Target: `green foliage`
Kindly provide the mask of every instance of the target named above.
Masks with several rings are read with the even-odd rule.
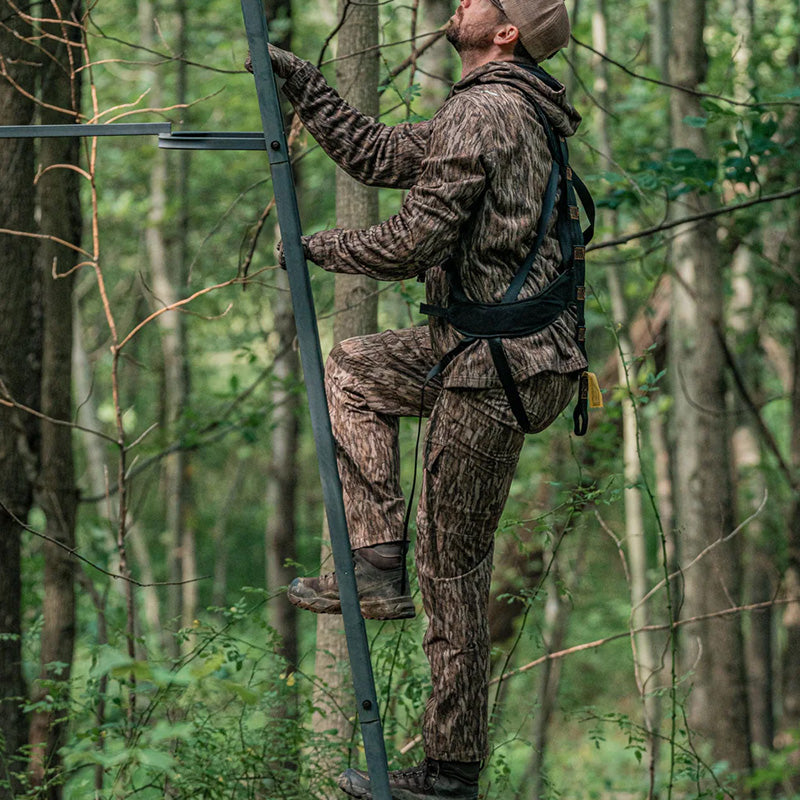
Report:
[[[752,796],[760,800],[777,796],[790,800],[798,800],[800,794],[793,792],[791,788],[800,771],[800,765],[797,760],[798,744],[800,744],[800,732],[794,731],[789,733],[782,745],[774,750],[766,751],[757,748],[756,755],[759,764],[748,778],[746,784],[748,790],[752,792]]]
[[[334,776],[322,765],[340,746],[327,736],[311,734],[314,619],[300,620],[301,670],[290,673],[276,653],[275,632],[262,621],[266,604],[282,602],[279,586],[265,593],[242,588],[264,584],[263,532],[270,511],[264,503],[276,387],[304,396],[303,381],[273,375],[277,345],[271,300],[279,290],[273,271],[274,219],[270,216],[254,251],[248,289],[230,285],[193,300],[183,312],[192,392],[175,420],[163,418],[163,335],[150,323],[127,345],[120,367],[119,403],[125,424],[130,518],[157,582],[172,580],[162,477],[167,456],[177,448],[189,454],[193,490],[187,521],[197,540],[199,620],[187,629],[171,618],[154,631],[147,620],[145,588],[135,589],[135,656],[128,655],[127,610],[117,580],[83,563],[75,665],[68,685],[53,674],[25,710],[47,710],[68,718],[63,777],[65,798],[320,798]],[[595,415],[588,444],[568,439],[569,417],[526,443],[497,540],[513,554],[494,578],[511,576],[498,601],[514,616],[512,641],[495,642],[495,676],[537,661],[553,641],[552,610],[568,609],[561,647],[609,641],[515,674],[503,682],[492,718],[492,755],[481,785],[487,799],[525,797],[546,670],[556,665],[561,677],[541,768],[546,798],[646,797],[651,764],[630,643],[631,600],[622,562],[626,488],[646,496],[656,477],[647,425],[670,414],[676,369],[664,365],[663,341],[626,360],[628,385],[605,387],[606,410]],[[706,137],[708,151],[670,146],[668,89],[650,62],[653,31],[646,4],[611,1],[609,51],[627,70],[610,64],[609,109],[594,104],[595,65],[581,48],[546,64],[557,77],[573,84],[572,99],[586,117],[570,152],[602,209],[597,241],[648,227],[675,212],[693,191],[720,205],[783,189],[797,162],[796,132],[785,124],[800,95],[792,62],[799,27],[794,9],[770,0],[762,5],[751,45],[750,81],[744,89],[731,62],[739,37],[724,3],[708,7],[709,77],[700,112],[681,122]],[[182,207],[178,183],[180,153],[160,153],[149,139],[100,139],[96,169],[100,264],[111,310],[123,336],[161,305],[149,275],[144,233],[151,207],[150,180],[157,158],[167,161],[166,210],[162,225],[177,275],[182,225],[188,228],[181,298],[239,275],[271,192],[263,153],[192,153],[185,155],[189,178],[188,203]],[[237,7],[220,0],[191,4],[187,52],[190,106],[152,112],[149,75],[158,69],[166,107],[176,103],[178,41],[171,8],[158,8],[159,34],[150,53],[137,48],[133,4],[104,0],[90,8],[91,82],[104,120],[123,109],[130,119],[170,120],[177,129],[259,129],[251,77],[242,72],[246,44]],[[796,206],[773,204],[722,218],[717,239],[724,255],[749,247],[754,291],[747,333],[736,334],[737,356],[757,351],[761,364],[751,372],[763,421],[788,456],[792,409],[779,375],[758,347],[767,340],[774,352],[793,335],[797,276],[785,267],[798,215]],[[91,427],[110,439],[99,442],[108,485],[92,487],[87,472],[93,454],[78,433],[79,551],[102,571],[119,572],[115,523],[118,467],[108,319],[94,273],[83,268],[77,282],[77,314],[91,386],[75,403],[92,411]],[[392,767],[414,763],[429,677],[419,646],[425,620],[368,627]],[[608,310],[604,270],[615,269],[631,316],[648,305],[662,277],[671,272],[666,235],[589,255],[588,348],[596,371],[612,372],[618,329]],[[665,633],[659,695],[663,714],[655,774],[657,795],[694,800],[720,796],[731,776],[702,749],[686,723],[680,677],[669,673],[670,642]],[[770,501],[748,543],[770,545],[775,571],[783,572],[787,559],[785,510],[794,499],[774,460],[766,456],[755,466],[758,482],[739,474],[739,500],[745,509],[768,488]],[[295,143],[302,218],[307,233],[335,225],[334,168],[305,133]],[[431,115],[422,74],[388,76],[410,51],[404,46],[382,48],[381,119],[413,122]],[[322,514],[313,443],[302,411],[297,556],[307,572],[317,561]],[[38,674],[44,563],[41,541],[24,539],[25,675],[31,683]],[[308,60],[329,59],[336,47],[326,39],[339,20],[333,2],[293,7],[292,47]],[[764,754],[747,783],[756,796],[791,798],[787,781],[796,769],[797,740]],[[381,285],[380,327],[419,324],[420,283]],[[620,421],[623,399],[633,399],[639,421],[642,476],[629,483],[621,474]],[[665,531],[653,506],[644,505],[650,584],[663,579]],[[412,7],[392,2],[381,6],[382,44],[407,39]],[[331,340],[332,278],[311,268],[324,351]],[[403,484],[409,487],[416,423],[402,423]],[[611,122],[611,160],[599,153],[599,114],[608,112]],[[379,198],[383,217],[398,209],[402,193],[383,190]],[[575,20],[576,39],[590,42],[589,14]],[[657,621],[667,616],[663,590],[650,603]],[[165,613],[167,586],[149,588]],[[28,524],[44,531],[43,513],[34,508]],[[38,796],[23,774],[20,799]],[[138,556],[132,555],[135,578],[145,580]],[[290,20],[278,19],[272,34],[283,35]],[[208,578],[223,563],[221,587]],[[92,205],[89,184],[83,187],[84,207]],[[543,578],[523,576],[522,564]]]
[[[285,665],[275,653],[275,633],[262,620],[264,592],[251,590],[231,607],[209,610],[219,621],[203,623],[181,633],[188,654],[176,660],[131,658],[117,645],[97,645],[76,660],[77,670],[69,686],[52,682],[53,692],[39,702],[69,719],[71,733],[63,749],[65,798],[163,797],[165,793],[176,798],[314,798],[329,784],[330,778],[315,766],[338,744],[327,741],[323,733],[313,738],[302,720],[311,712],[310,681],[298,673],[287,673]],[[15,795],[21,800],[38,796],[32,786]],[[79,666],[92,663],[85,673]]]

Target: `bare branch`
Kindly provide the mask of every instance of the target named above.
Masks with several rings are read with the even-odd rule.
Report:
[[[680,576],[695,565],[711,551],[721,544],[730,540],[743,530],[747,525],[760,515],[766,505],[768,497],[768,491],[765,489],[761,502],[756,510],[738,525],[729,533],[712,542],[702,550],[686,565],[677,570],[666,578],[660,581],[634,606],[634,610],[642,605],[660,589],[669,582]]]
[[[749,392],[739,369],[732,354],[720,325],[715,323],[714,329],[723,352],[725,361],[733,376],[735,384],[744,402],[754,419],[759,432],[762,438],[778,463],[781,472],[792,489],[796,493],[800,492],[800,479],[797,474],[785,460],[774,437],[764,421],[755,402]]]
[[[591,52],[634,78],[678,91],[697,97],[718,100],[727,104],[740,107],[758,109],[773,106],[800,106],[800,102],[791,100],[760,102],[754,102],[740,101],[723,95],[697,90],[662,80],[643,75],[632,70],[620,62],[597,50],[590,45],[579,40],[574,35],[570,37],[575,43]]]
[[[700,213],[666,221],[633,233],[591,244],[586,247],[587,252],[623,245],[631,241],[653,235],[663,231],[684,225],[724,215],[765,203],[786,199],[800,195],[800,189],[798,187],[781,192],[765,195],[735,204],[725,205]]]
[[[221,289],[228,286],[244,282],[244,278],[236,277],[218,284],[213,285],[197,291],[188,297],[180,300],[156,310],[138,324],[117,344],[113,345],[112,349],[118,354],[132,338],[144,327],[154,319],[169,311],[176,310],[198,298],[213,291]]]
[[[112,443],[116,443],[115,439],[100,431],[92,429],[82,426],[75,422],[68,420],[60,420],[49,416],[33,408],[20,403],[14,399],[4,382],[0,378],[0,405],[10,408],[14,408],[24,412],[54,425],[69,427],[104,439]]]
[[[69,547],[59,540],[39,531],[20,520],[1,500],[0,507],[21,529],[57,546],[74,557],[106,576],[121,580],[141,588],[150,587],[188,584],[208,579],[212,576],[201,576],[186,580],[170,582],[157,582],[147,583],[141,582],[129,576],[109,571],[95,563],[78,552],[77,548]]]
[[[0,234],[6,234],[39,239],[43,239],[55,242],[84,256],[89,259],[93,258],[91,254],[79,247],[58,237],[46,234],[41,234],[24,231],[17,231],[4,228],[0,228]]]
[[[769,600],[751,604],[736,606],[697,616],[668,623],[646,625],[635,629],[611,635],[603,638],[573,646],[556,652],[547,654],[490,681],[493,684],[525,672],[550,660],[560,659],[575,653],[598,648],[615,641],[627,638],[633,634],[674,630],[678,628],[707,621],[744,613],[763,610],[772,607],[800,601],[800,597],[788,597],[784,598],[773,598]]]

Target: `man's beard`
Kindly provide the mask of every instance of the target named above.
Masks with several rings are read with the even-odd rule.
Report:
[[[455,16],[451,20],[445,32],[446,38],[458,53],[463,53],[468,51],[481,50],[486,49],[493,42],[493,32],[488,32],[487,30],[474,27],[465,27],[462,20]]]

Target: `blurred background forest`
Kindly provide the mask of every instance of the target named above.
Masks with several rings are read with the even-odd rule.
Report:
[[[497,540],[493,595],[492,754],[481,779],[484,798],[800,798],[800,252],[798,230],[800,4],[765,0],[571,0],[573,44],[545,65],[566,87],[585,120],[571,144],[572,162],[600,204],[598,233],[588,256],[588,349],[606,398],[585,439],[574,439],[567,416],[526,444]],[[321,495],[284,273],[275,267],[272,193],[265,153],[159,151],[154,137],[0,140],[0,798],[336,798],[331,778],[360,755],[343,640],[335,621],[296,615],[282,595],[290,577],[327,568]],[[0,125],[170,121],[176,130],[260,130],[240,6],[219,0],[44,0],[35,4],[3,0],[0,29]],[[430,117],[456,77],[456,59],[436,32],[455,10],[450,0],[269,2],[271,38],[317,64],[351,102],[390,123]],[[429,680],[419,646],[425,621],[367,625],[392,768],[420,761],[419,722]],[[419,323],[420,285],[336,278],[310,266],[323,349],[353,333]],[[343,178],[299,126],[291,137],[304,230],[366,225],[398,208],[400,193],[359,189]],[[401,429],[407,487],[411,487],[415,424]]]

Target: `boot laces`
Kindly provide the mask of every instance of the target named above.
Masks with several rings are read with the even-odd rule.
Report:
[[[416,766],[402,770],[394,771],[389,774],[390,781],[390,785],[399,788],[406,788],[410,790],[422,790],[431,788],[433,784],[438,776],[438,765],[426,758],[422,763]]]

